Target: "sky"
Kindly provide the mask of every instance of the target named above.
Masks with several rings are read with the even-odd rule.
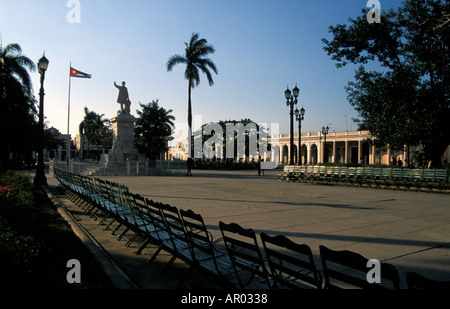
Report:
[[[317,131],[328,125],[331,132],[357,130],[357,125],[351,120],[358,115],[348,101],[344,86],[353,80],[356,67],[352,65],[339,69],[323,49],[322,38],[332,39],[328,26],[347,23],[349,18],[356,18],[367,5],[367,0],[320,0],[316,1],[296,0],[44,0],[0,0],[0,32],[3,46],[17,42],[22,48],[23,54],[37,63],[44,52],[50,62],[45,77],[45,94],[44,113],[49,127],[54,127],[64,134],[69,130],[73,138],[78,132],[78,125],[83,119],[85,107],[109,119],[115,116],[120,107],[117,101],[118,90],[114,86],[114,82],[126,82],[132,104],[131,112],[135,117],[140,104],[158,100],[161,107],[172,111],[176,125],[173,136],[178,139],[184,135],[187,121],[187,82],[184,78],[184,65],[177,65],[171,72],[167,72],[166,64],[171,55],[184,53],[185,43],[196,32],[217,50],[210,57],[218,67],[218,76],[213,73],[214,85],[210,87],[205,75],[200,75],[200,85],[192,91],[194,130],[204,123],[248,118],[261,124],[278,124],[280,133],[289,133],[289,108],[284,97],[284,91],[297,85],[300,89],[298,108],[303,107],[306,111],[301,131]],[[68,109],[70,64],[76,69],[92,75],[92,79],[71,78],[70,97],[70,114]],[[380,0],[382,11],[400,6],[401,0]],[[39,73],[35,71],[30,73],[37,99],[39,88]],[[296,133],[299,125],[295,122],[294,127]]]

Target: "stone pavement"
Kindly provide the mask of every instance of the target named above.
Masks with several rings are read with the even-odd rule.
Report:
[[[258,177],[257,171],[194,171],[192,177],[177,176],[105,177],[110,180],[128,186],[131,192],[140,194],[156,201],[167,203],[180,209],[190,209],[202,215],[208,228],[216,239],[220,237],[218,222],[237,223],[244,227],[274,235],[283,234],[295,242],[308,244],[315,254],[317,265],[320,269],[319,244],[337,250],[349,250],[357,252],[369,259],[375,259],[393,264],[400,273],[401,287],[406,288],[405,272],[413,271],[433,279],[450,280],[450,195],[339,186],[278,182],[275,171],[266,171],[264,176]],[[172,288],[176,286],[177,280],[186,269],[182,262],[175,263],[167,274],[161,274],[161,269],[170,257],[162,253],[153,265],[146,264],[153,248],[141,255],[134,254],[136,248],[124,248],[125,240],[118,241],[116,237],[83,213],[55,190],[57,181],[49,176],[50,190],[81,225],[108,253],[124,273],[116,272],[116,278],[123,278],[118,287],[159,288]],[[191,287],[202,287],[206,281],[198,274],[193,274],[186,283]]]

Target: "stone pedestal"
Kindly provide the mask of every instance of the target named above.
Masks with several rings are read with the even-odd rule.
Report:
[[[134,146],[134,125],[136,118],[130,114],[124,113],[119,113],[110,120],[113,126],[113,147],[109,152],[106,161],[107,166],[112,167],[119,167],[124,166],[127,160],[134,161],[138,161],[138,153]]]

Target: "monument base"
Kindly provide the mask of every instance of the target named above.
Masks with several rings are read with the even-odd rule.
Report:
[[[110,167],[120,167],[125,166],[127,160],[130,161],[138,161],[139,157],[138,152],[134,146],[134,125],[136,118],[130,114],[126,113],[118,112],[118,114],[110,120],[113,126],[113,146],[111,150],[109,150],[108,155],[104,155],[105,166]]]

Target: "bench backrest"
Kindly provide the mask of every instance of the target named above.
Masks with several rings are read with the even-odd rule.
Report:
[[[312,252],[309,246],[295,243],[283,235],[274,236],[270,236],[265,233],[260,234],[263,245],[265,255],[267,259],[275,288],[312,288],[321,289],[322,285],[321,276],[315,266]]]
[[[245,229],[235,223],[226,224],[221,221],[220,220],[219,225],[228,254],[232,263],[235,274],[239,282],[240,288],[247,288],[251,287],[258,282],[259,278],[265,281],[267,287],[270,288],[269,274],[265,266],[260,249],[258,245],[255,232],[251,229]]]
[[[322,263],[325,282],[324,288],[328,289],[351,288],[361,288],[365,289],[382,288],[390,288],[399,289],[399,276],[397,271],[394,266],[386,263],[380,263],[380,274],[381,284],[375,283],[369,283],[367,276],[370,269],[368,266],[368,259],[357,253],[348,250],[338,251],[334,251],[322,245],[319,247]]]

